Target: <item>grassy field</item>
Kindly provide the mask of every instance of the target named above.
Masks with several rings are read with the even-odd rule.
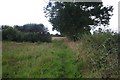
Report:
[[[3,74],[2,72],[3,78],[8,78],[6,77],[13,78],[61,78],[61,77],[65,78],[65,77],[69,78],[80,77],[82,76],[80,72],[79,70],[78,72],[78,66],[76,64],[76,56],[74,52],[69,48],[65,45],[63,41],[54,41],[51,43],[26,43],[28,42],[21,43],[11,42],[3,41],[3,51],[2,56]]]
[[[104,33],[99,33],[101,34],[87,35],[86,35],[79,41],[74,42],[67,39],[65,39],[53,40],[52,42],[48,43],[39,43],[41,42],[34,43],[24,42],[20,43],[7,41],[3,41],[2,44],[2,77],[5,78],[118,78],[119,74],[118,65],[118,51],[117,37],[110,35],[112,34]]]

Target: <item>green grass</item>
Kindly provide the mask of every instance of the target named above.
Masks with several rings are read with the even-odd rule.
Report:
[[[58,40],[60,41],[55,40],[50,43],[34,43],[22,42],[24,43],[11,42],[3,41],[2,52],[2,77],[5,78],[9,77],[10,78],[103,78],[101,77],[105,78],[109,77],[110,78],[118,78],[119,74],[118,73],[118,58],[117,51],[119,51],[118,49],[117,42],[119,41],[117,35],[114,35],[114,36],[109,33],[97,33],[93,35],[84,35],[80,41],[74,42],[71,41],[66,39],[67,40]]]
[[[79,70],[78,72],[78,66],[76,64],[76,57],[74,52],[69,48],[65,45],[64,45],[63,41],[54,41],[51,43],[26,43],[28,42],[21,43],[11,42],[3,41],[3,45],[2,60],[2,66],[3,64],[2,71],[3,69],[2,76],[4,78],[39,78],[70,78],[81,77],[81,74]]]

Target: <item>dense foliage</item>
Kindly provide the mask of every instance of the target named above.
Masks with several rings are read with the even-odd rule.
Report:
[[[115,78],[117,77],[118,79],[119,72],[119,68],[118,59],[120,51],[119,50],[119,46],[118,46],[119,44],[120,34],[116,33],[108,32],[104,32],[100,31],[102,32],[97,31],[99,32],[94,32],[94,34],[92,35],[85,35],[85,33],[80,41],[81,42],[82,42],[83,49],[82,47],[82,49],[85,55],[88,55],[85,57],[89,60],[86,61],[89,66],[88,68],[89,68],[91,73],[89,74],[93,73],[92,74],[94,73],[95,74],[91,77],[97,77],[97,76],[105,78]],[[80,53],[81,55],[81,52]]]
[[[91,28],[98,26],[103,25],[105,26],[109,24],[109,21],[112,15],[112,13],[111,13],[113,10],[112,6],[104,7],[102,3],[103,2],[49,2],[49,3],[45,9],[46,16],[49,17],[49,21],[51,22],[53,26],[53,30],[56,30],[72,39],[76,40],[77,39],[84,33],[90,33]]]
[[[45,28],[43,24],[28,24],[21,26],[17,26],[17,25],[13,27],[7,26],[6,25],[2,26],[2,39],[5,40],[14,41],[21,42],[26,41],[35,42],[39,41],[44,42],[50,42],[51,41],[51,37],[49,32],[48,32],[47,28]]]

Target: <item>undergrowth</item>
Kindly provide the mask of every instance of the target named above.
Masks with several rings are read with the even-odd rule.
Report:
[[[82,58],[81,54],[85,56],[83,57],[86,68],[83,69],[88,71],[87,72],[83,72],[84,76],[83,74],[84,77],[105,78],[118,78],[119,69],[117,68],[119,67],[118,64],[118,52],[119,54],[118,44],[119,40],[118,40],[120,37],[120,35],[115,33],[115,34],[108,32],[102,32],[98,33],[94,33],[93,35],[86,35],[85,33],[79,42],[79,51],[78,60],[81,60]]]

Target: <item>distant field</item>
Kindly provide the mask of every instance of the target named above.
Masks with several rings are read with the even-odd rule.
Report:
[[[67,38],[65,37],[52,37],[52,40],[65,40]]]
[[[76,64],[76,57],[74,52],[69,48],[65,45],[64,45],[63,41],[54,41],[51,43],[29,43],[25,42],[23,43],[9,42],[3,41],[3,54],[2,52],[3,58],[2,62],[3,66],[3,78],[8,78],[6,77],[13,78],[48,78],[57,78],[66,77],[68,78],[81,77],[81,74],[79,70],[78,72],[78,66]]]

